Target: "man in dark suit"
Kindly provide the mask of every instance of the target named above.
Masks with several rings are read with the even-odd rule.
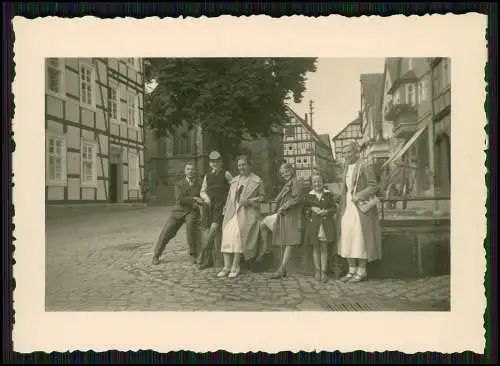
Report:
[[[195,262],[198,254],[199,224],[199,209],[203,202],[199,195],[201,187],[194,177],[194,163],[187,163],[185,166],[185,178],[177,182],[175,186],[176,205],[161,232],[156,243],[153,255],[153,259],[152,263],[155,265],[159,264],[159,259],[167,244],[177,233],[183,224],[186,223],[187,239],[190,255]]]

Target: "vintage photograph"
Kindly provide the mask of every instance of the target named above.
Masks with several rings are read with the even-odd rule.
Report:
[[[402,311],[450,311],[450,162],[451,60],[447,58],[244,58],[46,58],[45,132],[46,272],[45,311]]]
[[[81,58],[45,58],[45,312],[190,311],[401,311],[450,311],[451,91],[452,58],[436,57],[336,58],[254,57],[152,58]]]

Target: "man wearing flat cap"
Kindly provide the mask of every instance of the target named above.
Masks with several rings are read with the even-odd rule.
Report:
[[[209,222],[208,223],[209,227],[207,236],[203,243],[198,260],[201,269],[205,269],[214,265],[213,251],[213,242],[220,233],[221,226],[223,218],[223,209],[226,202],[232,176],[228,171],[223,170],[223,164],[221,154],[216,151],[212,151],[209,155],[209,163],[211,171],[204,177],[200,193],[200,196],[204,201],[207,206],[207,210]]]

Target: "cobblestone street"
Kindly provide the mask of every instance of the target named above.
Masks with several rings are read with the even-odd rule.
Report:
[[[449,276],[426,278],[411,280],[370,280],[357,284],[343,284],[333,281],[321,285],[310,276],[291,274],[283,280],[268,280],[268,274],[245,272],[235,279],[220,279],[215,276],[218,269],[199,270],[193,265],[187,253],[184,227],[180,230],[176,238],[169,243],[158,266],[151,266],[151,259],[153,244],[168,216],[170,209],[165,207],[152,207],[144,209],[122,212],[77,216],[47,221],[46,242],[46,311],[204,311],[228,310],[245,311],[342,310],[346,311],[449,310]]]

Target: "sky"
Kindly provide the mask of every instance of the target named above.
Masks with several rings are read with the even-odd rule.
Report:
[[[313,100],[314,104],[313,119],[313,127],[318,134],[328,133],[331,139],[344,128],[347,124],[356,119],[361,104],[360,89],[360,75],[364,73],[383,73],[385,58],[318,58],[316,72],[307,74],[306,91],[300,104],[291,103],[290,107],[298,114],[302,116],[309,112],[309,101]]]

